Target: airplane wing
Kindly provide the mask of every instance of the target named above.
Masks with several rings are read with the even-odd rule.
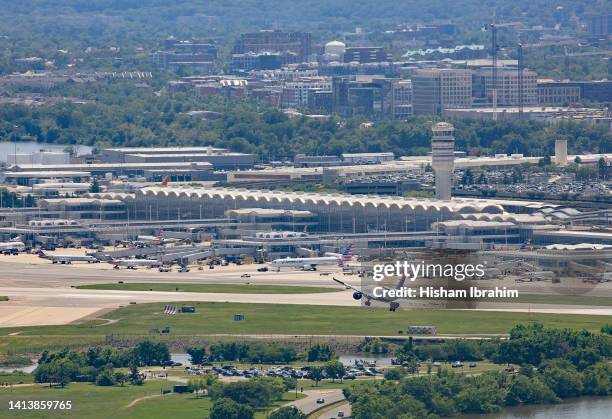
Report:
[[[335,278],[336,277],[332,277],[332,279],[336,282],[349,289],[355,290],[356,291],[361,292],[363,291],[353,286]]]

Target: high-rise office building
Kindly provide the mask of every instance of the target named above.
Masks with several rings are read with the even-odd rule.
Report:
[[[218,57],[218,51],[215,45],[207,42],[203,42],[195,40],[188,40],[180,41],[173,37],[164,40],[164,49],[153,51],[149,54],[149,60],[162,70],[178,71],[180,68],[187,69],[194,74],[201,75],[213,74],[214,65]]]
[[[331,91],[332,85],[331,78],[325,77],[305,77],[300,79],[284,83],[282,90],[281,103],[284,107],[300,108],[308,106],[308,96],[310,91]]]
[[[355,62],[360,63],[368,63],[383,62],[392,61],[392,55],[386,52],[383,47],[347,47],[344,52],[343,59],[345,63]]]
[[[598,14],[590,15],[586,17],[586,23],[587,31],[593,36],[606,36],[612,33],[612,13],[603,14]]]
[[[351,76],[333,77],[332,82],[332,107],[334,112],[344,116],[362,115],[377,119],[404,119],[411,115],[412,111],[411,100],[411,92],[412,86],[409,80],[402,80],[395,78],[359,75],[360,76]]]
[[[472,104],[472,74],[470,70],[458,69],[448,69],[418,69],[414,71],[412,78],[413,102],[413,112],[415,115],[432,114],[442,114],[445,109],[450,108],[469,108]]]
[[[298,55],[298,62],[304,62],[309,61],[312,55],[312,43],[311,34],[306,32],[287,32],[276,30],[263,30],[261,31],[241,34],[234,47],[232,53],[235,54],[258,53],[279,53],[283,54],[290,53]]]
[[[517,68],[499,68],[497,72],[497,105],[502,106],[513,107],[519,105],[519,76]],[[474,102],[483,105],[490,106],[493,102],[493,92],[494,88],[492,80],[492,73],[491,68],[484,67],[474,70],[472,81],[472,93]],[[523,69],[523,75],[522,100],[524,106],[534,106],[538,104],[537,81],[537,77],[535,72]]]

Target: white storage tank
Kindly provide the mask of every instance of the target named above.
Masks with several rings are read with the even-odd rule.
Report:
[[[326,55],[328,54],[331,55],[343,56],[345,52],[346,48],[346,45],[342,42],[333,40],[325,44],[324,50]]]

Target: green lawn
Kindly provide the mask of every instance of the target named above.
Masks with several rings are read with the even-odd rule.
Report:
[[[109,419],[109,417],[122,419],[133,418],[161,419],[174,418],[207,418],[213,401],[208,397],[196,397],[191,394],[161,394],[162,390],[172,389],[173,382],[147,381],[143,386],[101,387],[88,383],[71,383],[64,389],[38,385],[24,387],[0,388],[0,418],[27,418],[31,419],[64,418]],[[72,401],[72,409],[63,411],[30,411],[8,410],[10,400],[57,400]],[[271,410],[289,401],[295,400],[295,392],[288,392],[283,396],[283,400],[275,402],[267,408],[257,411],[256,418],[264,419]],[[140,398],[144,398],[131,406],[132,401]],[[298,398],[305,397],[298,393]]]
[[[7,418],[29,418],[33,419],[44,418],[71,418],[106,419],[110,417],[118,418],[139,417],[131,415],[132,408],[127,408],[128,404],[137,398],[161,394],[161,389],[171,389],[172,383],[149,381],[144,386],[101,387],[88,383],[71,383],[65,388],[51,388],[41,385],[36,385],[25,387],[15,387],[11,389],[0,389],[0,417]],[[39,411],[8,410],[10,400],[14,401],[21,400],[47,400],[72,401],[72,410]],[[169,399],[175,395],[163,396]]]
[[[231,293],[254,294],[291,294],[322,293],[343,291],[343,289],[336,287],[318,287],[296,286],[268,285],[225,284],[202,284],[180,283],[111,283],[107,284],[97,284],[76,286],[76,288],[83,289],[113,290],[136,291],[171,291],[211,293]]]
[[[6,368],[24,366],[30,365],[32,363],[30,358],[23,356],[16,355],[14,356],[6,356],[0,357],[0,367],[4,367]]]
[[[514,299],[498,300],[486,300],[489,301],[496,301],[514,303],[550,304],[567,305],[603,306],[612,306],[612,298],[605,297],[573,295],[535,294],[520,294],[518,298]]]
[[[346,307],[198,302],[183,302],[196,307],[196,313],[190,314],[163,315],[164,303],[129,305],[104,315],[105,318],[118,319],[116,323],[109,324],[105,321],[97,320],[72,325],[7,328],[0,329],[0,355],[13,355],[39,352],[45,349],[58,349],[65,346],[80,347],[103,342],[110,336],[123,338],[152,336],[157,339],[179,340],[184,338],[205,337],[216,334],[254,334],[355,335],[381,335],[402,336],[397,332],[406,330],[408,325],[436,325],[440,334],[490,334],[507,333],[515,324],[537,321],[550,327],[584,329],[596,332],[610,319],[603,316],[570,315],[460,310],[403,310],[393,313],[381,308]],[[149,329],[171,327],[171,333],[149,335]],[[245,314],[245,321],[234,321],[233,316],[238,313]],[[18,331],[22,333],[14,336],[7,335]]]
[[[14,372],[10,373],[0,372],[0,383],[4,384],[5,383],[14,384],[33,383],[33,375],[28,373],[18,372]]]

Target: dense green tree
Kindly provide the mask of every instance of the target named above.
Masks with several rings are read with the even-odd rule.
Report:
[[[206,352],[206,351],[205,347],[189,347],[186,351],[190,356],[191,360],[191,363],[195,365],[199,365],[203,363],[205,358]]]
[[[140,365],[146,366],[161,365],[170,360],[170,354],[167,345],[162,342],[157,343],[149,340],[145,340],[138,343],[133,349],[133,355]]]
[[[523,375],[518,375],[513,378],[508,388],[505,401],[507,405],[528,404],[552,403],[557,401],[558,399],[552,390],[538,378],[534,378],[532,379]]]
[[[316,344],[311,346],[307,354],[307,359],[309,362],[320,361],[327,361],[331,360],[334,356],[334,352],[333,348],[329,345],[323,344]]]
[[[235,402],[234,400],[227,398],[222,398],[214,401],[210,413],[210,419],[254,419],[254,410],[249,406]]]
[[[544,382],[559,398],[576,397],[581,395],[583,388],[582,375],[574,369],[568,368],[561,368],[556,366],[554,367],[548,368],[544,371],[543,376]]]
[[[128,375],[123,372],[119,371],[117,372],[115,372],[114,381],[122,387],[124,386],[124,385],[128,380]]]
[[[318,386],[318,384],[321,380],[323,378],[323,374],[324,370],[322,367],[318,366],[312,366],[310,369],[309,377],[315,382],[315,386]]]
[[[342,362],[336,360],[334,361],[330,361],[326,363],[324,367],[328,378],[331,378],[333,382],[336,378],[341,378],[344,376],[345,368]]]
[[[583,393],[587,395],[608,396],[612,393],[612,365],[606,362],[601,362],[586,369],[583,373]]]
[[[104,368],[96,377],[96,385],[101,386],[111,386],[115,385],[116,381],[115,375],[112,369],[113,368]]]
[[[281,379],[267,378],[255,378],[247,381],[232,382],[227,384],[215,383],[211,388],[210,393],[214,399],[224,398],[228,398],[238,403],[245,404],[254,407],[262,407],[268,405],[273,401],[280,400],[283,394],[286,390],[285,386]]]

